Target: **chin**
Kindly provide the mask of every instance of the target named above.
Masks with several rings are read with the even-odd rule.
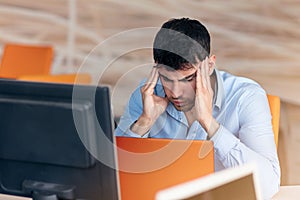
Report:
[[[176,109],[176,110],[184,112],[186,112],[190,111],[193,107],[193,106],[186,105],[181,107],[176,106],[173,104]]]

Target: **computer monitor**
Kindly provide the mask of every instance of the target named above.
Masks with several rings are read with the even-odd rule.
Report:
[[[104,86],[78,86],[60,84],[24,82],[13,80],[0,80],[0,193],[28,197],[36,199],[119,199],[117,177],[115,166],[115,150],[112,144],[114,140],[109,88]]]

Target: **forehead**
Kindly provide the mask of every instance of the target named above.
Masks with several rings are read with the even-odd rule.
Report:
[[[195,67],[187,68],[189,69],[179,70],[171,70],[167,69],[164,67],[160,67],[158,70],[159,74],[160,74],[172,80],[179,80],[194,74],[196,72],[196,68]]]

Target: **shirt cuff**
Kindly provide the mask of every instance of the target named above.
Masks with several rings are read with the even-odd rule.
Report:
[[[215,154],[222,160],[226,158],[228,154],[228,153],[241,141],[237,138],[223,126],[220,123],[220,126],[216,133],[215,133],[211,139],[214,143]]]
[[[150,131],[149,131],[142,136],[131,131],[129,127],[127,131],[126,132],[125,134],[124,132],[124,136],[126,136],[138,138],[148,138],[149,136]]]

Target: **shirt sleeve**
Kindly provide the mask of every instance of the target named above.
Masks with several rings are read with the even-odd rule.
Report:
[[[127,105],[126,106],[125,111],[121,118],[119,123],[115,131],[115,135],[118,136],[136,137],[141,138],[146,138],[149,136],[149,132],[141,136],[135,133],[130,130],[131,125],[137,120],[142,113],[143,110],[142,99],[140,91],[140,87],[138,87],[132,94]]]
[[[274,136],[272,128],[270,110],[267,98],[265,93],[262,89],[252,93],[246,92],[239,98],[238,109],[239,126],[240,126],[237,137],[225,128],[226,124],[220,126],[220,127],[211,139],[214,143],[215,151],[215,155],[224,166],[226,168],[251,162],[255,162],[258,167],[258,171],[260,179],[264,199],[270,199],[279,190],[280,180],[280,167],[278,159],[276,146],[274,140]]]

